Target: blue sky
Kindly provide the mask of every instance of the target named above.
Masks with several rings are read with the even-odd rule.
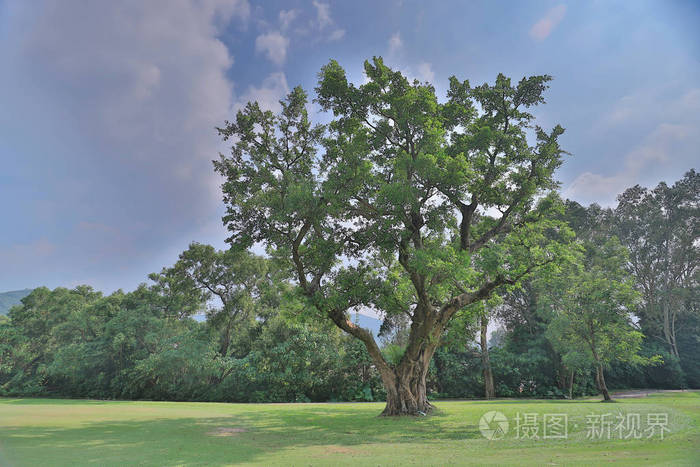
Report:
[[[496,2],[326,1],[258,2],[242,0],[84,1],[0,1],[0,219],[0,291],[45,285],[52,287],[88,283],[101,290],[132,289],[151,272],[173,263],[192,240],[225,246],[219,181],[210,164],[222,147],[214,129],[249,99],[273,109],[288,89],[298,84],[312,90],[320,67],[335,57],[356,81],[362,81],[362,61],[377,54],[412,77],[431,80],[443,95],[450,74],[477,84],[493,80],[500,71],[516,80],[528,74],[553,74],[547,105],[537,110],[538,123],[548,128],[559,122],[567,129],[561,144],[572,154],[558,173],[564,195],[581,202],[611,205],[618,193],[628,186],[677,180],[700,159],[700,3],[689,1],[538,1]]]

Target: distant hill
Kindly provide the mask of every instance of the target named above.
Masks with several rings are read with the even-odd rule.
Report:
[[[21,299],[25,297],[31,293],[32,289],[26,289],[22,290],[12,291],[0,293],[0,315],[6,315],[12,306],[20,304]]]

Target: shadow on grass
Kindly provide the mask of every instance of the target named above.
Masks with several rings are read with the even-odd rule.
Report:
[[[471,406],[476,406],[501,405],[505,403],[509,405],[528,404],[528,405],[543,404],[549,405],[554,404],[561,404],[584,403],[597,402],[596,398],[561,399],[538,399],[516,398],[496,398],[491,400],[481,399],[440,399],[432,402],[439,404],[442,403],[465,402],[469,402]]]
[[[10,405],[14,404],[23,405],[75,405],[76,403],[94,405],[103,405],[121,403],[128,404],[134,402],[127,400],[112,400],[90,399],[56,399],[52,398],[30,397],[22,398],[0,397],[0,406],[4,404]]]
[[[274,407],[252,410],[221,417],[151,419],[143,421],[110,421],[87,423],[73,427],[10,426],[0,428],[0,450],[5,451],[5,456],[21,465],[72,465],[79,464],[214,465],[262,461],[284,449],[318,447],[318,453],[331,455],[343,452],[353,452],[364,455],[360,445],[376,443],[428,443],[446,440],[463,440],[482,437],[477,426],[460,423],[450,424],[441,423],[442,415],[438,409],[437,414],[426,417],[394,418],[377,417],[374,409],[365,411],[339,410],[338,406],[327,408],[311,406],[278,410]]]

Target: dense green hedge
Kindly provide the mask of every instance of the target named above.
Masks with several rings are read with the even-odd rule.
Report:
[[[106,297],[88,287],[81,286],[74,289],[36,289],[0,323],[0,396],[54,396],[83,398],[263,402],[312,401],[370,401],[383,399],[384,395],[380,379],[361,343],[345,335],[329,323],[298,323],[277,312],[242,322],[235,328],[227,354],[220,354],[221,331],[211,322],[168,316],[159,305],[157,292],[144,286],[131,293],[118,292]],[[514,326],[490,352],[497,397],[563,398],[568,395],[568,373],[544,336],[543,326],[529,328]],[[434,357],[428,378],[428,389],[432,398],[473,398],[483,396],[483,380],[478,348],[467,339],[447,340]],[[610,388],[639,387],[672,388],[698,387],[697,360],[689,359],[684,368],[661,344],[647,339],[642,352],[649,355],[662,354],[665,362],[662,366],[634,367],[613,364],[609,371]],[[596,393],[590,371],[578,371],[574,379],[574,396]],[[400,344],[394,342],[384,348],[388,361],[401,355]]]

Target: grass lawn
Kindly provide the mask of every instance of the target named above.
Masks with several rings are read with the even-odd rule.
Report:
[[[380,403],[242,404],[169,402],[131,402],[29,399],[0,399],[0,466],[115,465],[330,465],[563,464],[598,465],[610,462],[623,465],[700,465],[700,392],[659,394],[607,404],[595,400],[569,401],[500,400],[496,401],[439,401],[436,413],[428,417],[391,419],[376,417],[384,405]],[[605,433],[588,440],[589,426],[600,426],[595,416],[609,414],[615,421],[615,414],[639,414],[644,430],[648,414],[668,414],[668,430],[661,440],[658,431],[649,439],[621,439],[613,430],[610,441]],[[486,440],[481,433],[478,420],[488,411],[501,411],[509,421],[509,431],[502,440]],[[544,414],[567,414],[567,439],[542,439]],[[519,413],[525,427],[524,414],[537,414],[539,440],[517,439],[515,419]]]

